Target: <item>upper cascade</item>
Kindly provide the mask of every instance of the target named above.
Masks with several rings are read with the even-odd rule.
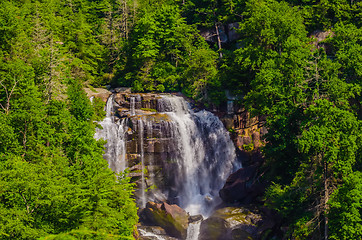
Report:
[[[203,110],[194,112],[187,101],[181,96],[169,95],[122,93],[115,93],[108,98],[106,109],[106,117],[100,124],[103,129],[98,129],[95,138],[107,140],[105,155],[110,167],[116,172],[124,171],[125,167],[129,167],[132,180],[137,183],[136,197],[139,205],[142,209],[147,201],[168,201],[179,205],[192,215],[201,214],[207,217],[220,201],[218,194],[228,176],[242,165],[236,161],[235,149],[227,131],[220,120],[210,112]]]

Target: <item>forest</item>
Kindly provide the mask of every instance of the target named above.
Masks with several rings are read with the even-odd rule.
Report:
[[[106,87],[131,87],[134,92],[181,92],[207,108],[220,106],[226,102],[225,90],[239,96],[238,100],[253,116],[266,115],[268,132],[262,152],[265,158],[263,180],[269,183],[264,198],[264,205],[276,210],[282,217],[292,239],[362,239],[362,22],[362,2],[353,0],[290,0],[286,1],[266,0],[2,0],[0,6],[0,239],[133,239],[138,218],[136,205],[132,198],[134,186],[125,172],[116,177],[102,157],[104,142],[93,139],[97,122],[104,117],[103,103],[97,100],[90,102],[82,88]],[[223,41],[219,33],[228,26],[236,24],[237,40]],[[201,32],[213,32],[212,41],[206,41]]]

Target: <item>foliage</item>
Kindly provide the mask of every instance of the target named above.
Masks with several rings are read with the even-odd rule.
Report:
[[[125,70],[124,77],[120,82],[125,83],[131,81],[132,85],[134,91],[183,91],[187,94],[197,99],[208,100],[207,94],[209,86],[215,78],[216,72],[216,54],[208,48],[196,31],[194,27],[187,25],[185,19],[181,17],[179,9],[175,6],[167,4],[160,4],[157,6],[140,10],[140,17],[135,26],[130,39],[128,54],[129,56],[128,66]]]
[[[74,6],[61,7],[60,1],[51,1],[20,4],[14,1],[3,1],[0,5],[0,16],[1,28],[4,33],[1,40],[0,77],[0,143],[0,239],[32,239],[71,232],[79,235],[119,236],[118,238],[133,238],[134,227],[137,222],[136,207],[132,198],[133,186],[125,176],[116,177],[103,158],[103,142],[97,142],[93,137],[95,131],[93,121],[103,115],[98,102],[92,105],[83,90],[82,80],[84,76],[98,77],[96,70],[101,62],[97,60],[95,55],[102,47],[96,43],[85,13],[87,1],[78,1]],[[94,49],[86,47],[92,45]]]
[[[329,216],[331,223],[331,229],[332,233],[330,237],[332,239],[356,239],[361,238],[362,234],[361,215],[361,205],[362,201],[361,194],[362,188],[361,181],[362,177],[361,172],[357,171],[345,177],[343,185],[335,191],[331,199],[331,208]]]
[[[362,59],[361,1],[261,0],[176,0],[66,0],[32,1],[4,0],[0,5],[0,239],[43,239],[83,238],[96,239],[131,238],[137,221],[136,208],[132,199],[132,186],[125,175],[115,177],[102,158],[103,142],[93,140],[95,121],[102,120],[104,103],[96,98],[91,103],[82,89],[84,85],[97,87],[107,84],[132,87],[133,91],[181,92],[209,106],[226,103],[225,90],[237,95],[243,106],[254,115],[266,115],[266,145],[262,150],[266,160],[264,180],[272,182],[265,193],[266,205],[277,210],[283,218],[283,224],[289,226],[287,237],[297,239],[321,239],[325,233],[332,239],[361,239],[360,177],[361,173]],[[219,27],[229,31],[227,24],[238,22],[238,42],[206,42],[199,33],[212,32]]]

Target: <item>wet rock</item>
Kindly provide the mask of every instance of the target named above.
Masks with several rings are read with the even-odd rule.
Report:
[[[168,240],[177,240],[179,239],[168,236],[164,229],[158,226],[137,226],[139,235],[138,239],[141,240],[157,240],[161,239]]]
[[[141,240],[157,240],[161,239],[168,240],[179,240],[176,238],[168,236],[164,229],[158,226],[142,226],[142,225],[137,227],[139,235],[138,239]]]
[[[260,208],[252,207],[251,209],[243,207],[226,207],[217,210],[207,219],[201,223],[199,240],[224,240],[263,239],[269,239],[273,236],[280,225],[280,221],[275,213],[265,208]]]
[[[333,53],[333,48],[331,44],[325,41],[328,38],[333,38],[335,35],[335,33],[330,30],[325,31],[317,30],[313,32],[312,33],[310,37],[311,38],[314,40],[312,43],[314,46],[314,50],[315,48],[319,49],[323,47],[328,55],[332,55]]]
[[[116,111],[117,116],[121,118],[128,117],[130,115],[129,110],[130,109],[124,108],[118,108]]]
[[[228,236],[227,222],[223,219],[218,217],[211,217],[201,222],[199,240],[225,240],[230,239]]]
[[[201,221],[203,220],[203,216],[201,215],[193,215],[195,216],[190,216],[189,219],[189,223],[191,223]]]
[[[225,207],[227,208],[218,209],[212,216],[225,220],[227,224],[228,238],[230,239],[234,239],[239,236],[249,236],[253,239],[257,237],[258,230],[257,225],[262,219],[261,215],[253,212],[246,208],[238,207]],[[238,239],[243,239],[242,237]]]
[[[253,236],[249,233],[248,232],[241,229],[235,229],[231,231],[231,235],[230,239],[233,240],[245,240],[243,239],[252,240],[253,238]]]
[[[264,184],[254,183],[254,179],[256,175],[259,164],[255,164],[250,166],[242,168],[230,175],[226,181],[225,186],[218,192],[223,201],[229,203],[240,202],[238,203],[248,204],[255,200],[255,198],[263,194],[265,188]]]
[[[142,230],[146,232],[147,232],[159,235],[166,235],[166,234],[165,230],[161,227],[157,226],[138,226],[137,228],[139,231]]]
[[[166,203],[160,203],[148,202],[145,209],[140,213],[140,220],[145,224],[152,225],[156,225],[162,227],[166,232],[170,236],[182,239],[186,239],[189,217],[185,210],[182,209],[176,205],[170,205]]]

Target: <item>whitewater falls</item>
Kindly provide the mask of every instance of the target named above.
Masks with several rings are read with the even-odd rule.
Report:
[[[100,124],[103,128],[97,130],[95,138],[107,140],[105,155],[111,169],[117,173],[123,171],[128,167],[131,171],[131,176],[137,183],[136,199],[139,207],[144,208],[147,201],[167,201],[177,204],[192,215],[202,214],[204,216],[208,216],[216,205],[220,203],[218,193],[229,174],[241,166],[236,160],[235,149],[227,131],[218,117],[205,110],[193,111],[183,97],[171,95],[155,95],[152,100],[143,98],[138,94],[130,94],[128,98],[111,95],[108,99],[106,106],[106,118]],[[191,233],[197,231],[196,229],[189,229]]]

